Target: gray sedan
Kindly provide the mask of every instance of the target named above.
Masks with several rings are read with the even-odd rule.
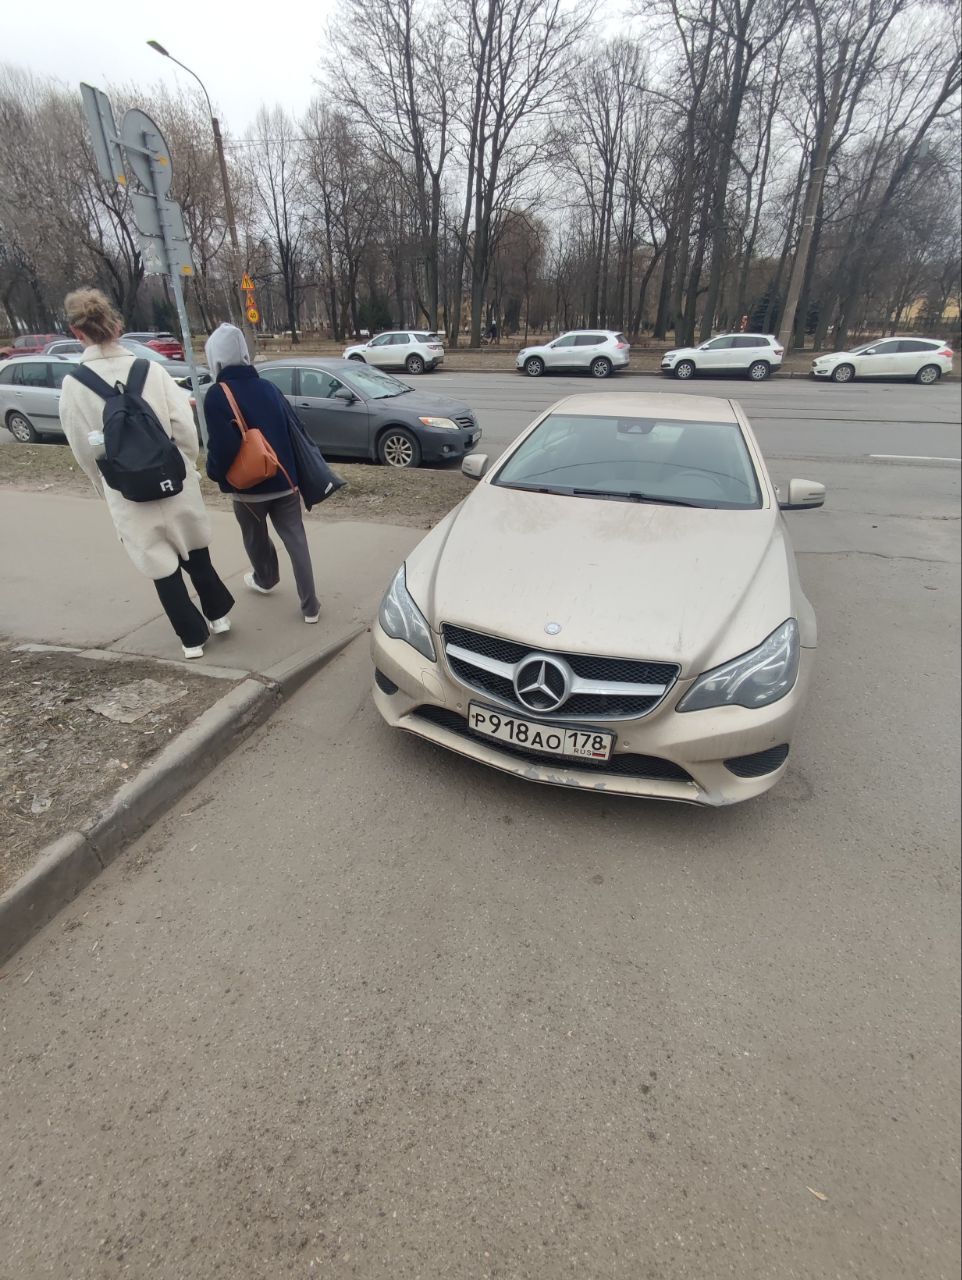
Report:
[[[401,468],[460,460],[475,447],[482,433],[472,409],[462,401],[413,389],[403,381],[353,360],[295,358],[257,364],[258,374],[280,388],[313,439],[327,455],[362,458]]]

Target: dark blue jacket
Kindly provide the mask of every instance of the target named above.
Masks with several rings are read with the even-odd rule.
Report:
[[[217,376],[217,384],[227,382],[240,408],[248,427],[260,429],[289,475],[279,470],[274,477],[248,489],[239,492],[228,483],[226,476],[240,448],[241,435],[233,420],[233,411],[219,385],[211,386],[204,400],[204,411],[208,435],[206,468],[208,476],[226,493],[240,492],[252,495],[286,491],[299,484],[296,463],[290,437],[289,416],[291,411],[279,389],[268,381],[260,378],[255,368],[245,364],[225,367]]]

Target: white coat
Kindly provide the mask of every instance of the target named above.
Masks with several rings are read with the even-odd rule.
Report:
[[[103,445],[92,446],[87,436],[103,429],[104,400],[72,377],[64,378],[60,400],[60,419],[74,456],[97,490],[105,499],[122,545],[138,570],[153,580],[172,575],[191,551],[209,546],[211,533],[195,464],[199,448],[196,428],[188,396],[156,362],[151,361],[143,394],[185,458],[187,472],[182,493],[161,500],[142,503],[130,502],[104,483],[95,461],[104,454]],[[117,343],[88,346],[81,360],[110,385],[126,381],[135,357]]]

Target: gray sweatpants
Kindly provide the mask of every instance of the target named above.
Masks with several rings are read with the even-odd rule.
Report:
[[[253,570],[255,584],[269,590],[279,582],[280,574],[277,553],[269,534],[268,517],[289,554],[303,615],[311,618],[319,613],[320,605],[316,592],[311,558],[303,522],[300,494],[292,493],[273,499],[255,502],[233,501],[234,512],[241,529],[244,545]]]

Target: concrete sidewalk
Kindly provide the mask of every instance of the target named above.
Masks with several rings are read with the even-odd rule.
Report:
[[[180,646],[161,610],[152,584],[133,568],[116,536],[106,507],[96,499],[4,491],[0,504],[0,537],[6,552],[0,565],[0,633],[17,640],[94,647],[157,658],[181,659]],[[242,580],[249,568],[236,522],[231,512],[211,510],[213,561],[236,598],[230,635],[210,638],[204,662],[259,674],[308,647],[323,648],[372,618],[381,595],[397,565],[422,536],[422,530],[371,523],[308,521],[307,528],[323,612],[317,627],[303,624],[286,552],[278,545],[282,581],[270,597],[251,593]]]

